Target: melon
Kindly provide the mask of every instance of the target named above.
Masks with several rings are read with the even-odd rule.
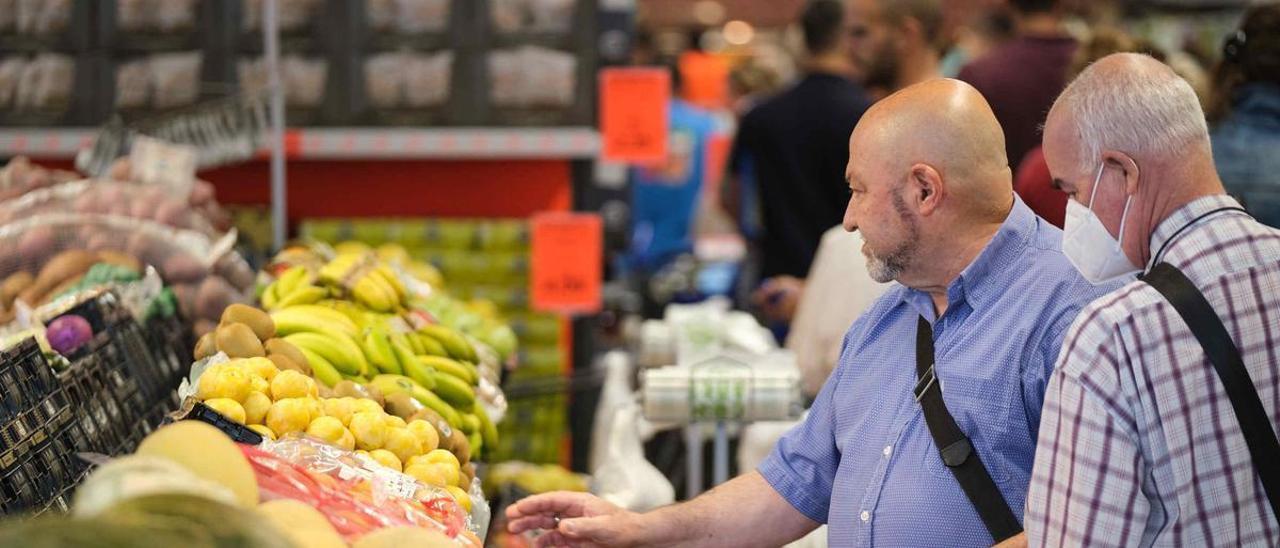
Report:
[[[297,546],[311,548],[346,548],[347,544],[324,515],[308,504],[292,499],[280,499],[259,504],[256,511],[281,531]]]
[[[186,419],[163,427],[143,439],[135,454],[167,458],[186,468],[198,477],[226,487],[231,490],[239,504],[248,507],[254,507],[259,499],[258,485],[251,465],[243,455],[236,443],[216,428],[206,423]]]

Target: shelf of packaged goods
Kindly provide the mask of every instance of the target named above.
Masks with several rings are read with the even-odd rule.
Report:
[[[353,159],[475,159],[534,158],[557,159],[592,158],[599,152],[600,140],[598,132],[591,127],[558,127],[552,128],[314,128],[287,130],[285,140],[287,156],[291,159]],[[13,128],[0,128],[0,157],[23,155],[44,158],[73,158],[78,150],[92,145],[96,128]]]

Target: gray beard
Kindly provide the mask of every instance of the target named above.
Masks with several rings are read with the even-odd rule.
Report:
[[[869,276],[878,283],[886,283],[897,280],[911,262],[919,249],[919,228],[911,217],[904,200],[899,194],[895,194],[893,198],[894,209],[905,223],[908,233],[908,238],[888,254],[882,257],[870,252],[865,253]]]

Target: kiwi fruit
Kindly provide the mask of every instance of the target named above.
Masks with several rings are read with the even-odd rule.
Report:
[[[460,429],[453,429],[452,432],[450,445],[451,445],[450,451],[458,458],[459,462],[465,464],[469,462],[471,451],[470,443]]]
[[[217,353],[218,351],[215,341],[214,332],[209,332],[200,337],[194,349],[194,359],[198,361]]]
[[[267,355],[267,358],[274,363],[277,368],[282,371],[287,370],[292,370],[297,371],[311,377],[312,373],[309,366],[294,361],[284,354],[276,353]]]
[[[365,397],[376,402],[381,406],[385,406],[385,399],[383,393],[377,388],[371,384],[366,383],[362,387],[366,393]]]
[[[216,347],[232,358],[240,358],[261,357],[265,356],[265,351],[261,343],[251,328],[244,323],[230,323],[221,325],[214,333]]]
[[[310,375],[311,368],[309,362],[305,355],[292,344],[279,338],[272,338],[265,341],[264,347],[268,357],[272,355],[281,354],[298,365],[303,367]]]
[[[247,305],[236,303],[227,307],[221,315],[221,324],[225,325],[238,323],[246,325],[250,328],[259,341],[266,341],[275,335],[275,326],[273,320],[266,312]]]
[[[422,404],[407,393],[396,393],[385,397],[384,407],[390,413],[403,419],[409,423],[418,411],[426,409]]]

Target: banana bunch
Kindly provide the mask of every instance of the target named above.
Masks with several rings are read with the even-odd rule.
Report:
[[[324,283],[347,289],[354,301],[358,304],[376,312],[392,312],[403,308],[408,295],[407,290],[390,267],[367,254],[349,253],[339,255],[319,270],[319,278]]]
[[[268,285],[261,298],[263,307],[268,310],[277,310],[298,305],[314,304],[329,296],[329,290],[314,284],[315,280],[303,266],[294,266],[282,273],[277,280]]]
[[[360,332],[356,324],[340,312],[327,307],[309,304],[289,307],[272,312],[271,316],[277,327],[277,333],[300,350],[312,364],[313,376],[330,388],[344,379],[361,381],[372,372],[364,351],[357,337]]]

